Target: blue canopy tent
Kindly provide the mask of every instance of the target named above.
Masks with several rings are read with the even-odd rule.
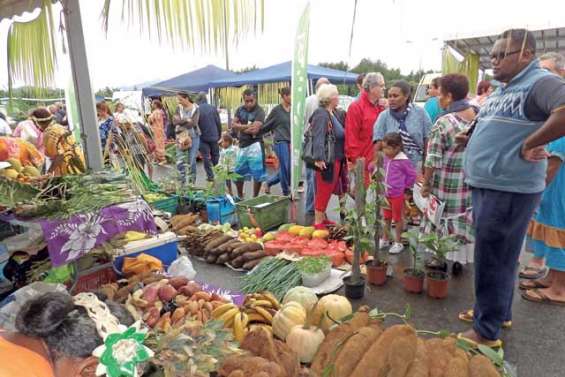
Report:
[[[214,88],[229,87],[236,87],[244,85],[253,85],[277,82],[291,81],[291,62],[289,61],[261,69],[240,74],[230,78],[218,79],[210,83],[210,87]],[[308,80],[316,80],[321,77],[325,77],[335,84],[354,84],[358,74],[318,66],[312,65],[308,65]]]
[[[210,83],[215,80],[232,78],[238,76],[238,75],[232,72],[225,70],[214,65],[208,65],[204,67],[172,78],[141,89],[144,97],[148,97],[166,95],[174,95],[180,91],[193,92],[198,92],[202,91],[207,92],[211,88]]]

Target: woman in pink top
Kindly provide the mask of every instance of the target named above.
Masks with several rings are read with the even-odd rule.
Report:
[[[405,190],[410,188],[415,184],[417,173],[413,165],[407,156],[403,151],[403,146],[401,137],[399,133],[387,133],[382,140],[382,150],[384,154],[384,163],[385,179],[386,197],[389,204],[389,208],[383,210],[383,215],[386,227],[385,235],[379,244],[381,248],[387,247],[390,243],[387,236],[390,232],[392,219],[396,222],[395,231],[395,239],[389,250],[390,254],[398,254],[405,248],[401,242],[401,235],[404,229],[404,194]]]

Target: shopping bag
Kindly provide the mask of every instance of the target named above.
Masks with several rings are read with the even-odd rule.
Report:
[[[420,183],[416,183],[413,188],[413,198],[416,205],[428,220],[437,227],[440,227],[442,215],[445,207],[445,203],[439,200],[435,195],[431,194],[426,198],[422,197],[421,192],[422,187]]]

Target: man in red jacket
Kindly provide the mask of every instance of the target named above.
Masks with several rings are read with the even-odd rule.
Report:
[[[365,158],[366,169],[365,180],[366,187],[370,182],[369,164],[373,162],[374,157],[372,136],[373,134],[373,127],[380,113],[385,109],[383,100],[385,84],[384,78],[381,73],[377,73],[371,72],[366,75],[363,82],[363,89],[359,99],[354,102],[349,106],[346,117],[345,138],[345,153],[349,163],[354,164],[358,158]]]

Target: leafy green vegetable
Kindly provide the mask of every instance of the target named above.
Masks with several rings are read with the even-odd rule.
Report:
[[[318,257],[305,257],[296,263],[297,267],[301,272],[313,274],[321,272],[327,269],[331,264],[331,259],[327,256],[320,256]]]

